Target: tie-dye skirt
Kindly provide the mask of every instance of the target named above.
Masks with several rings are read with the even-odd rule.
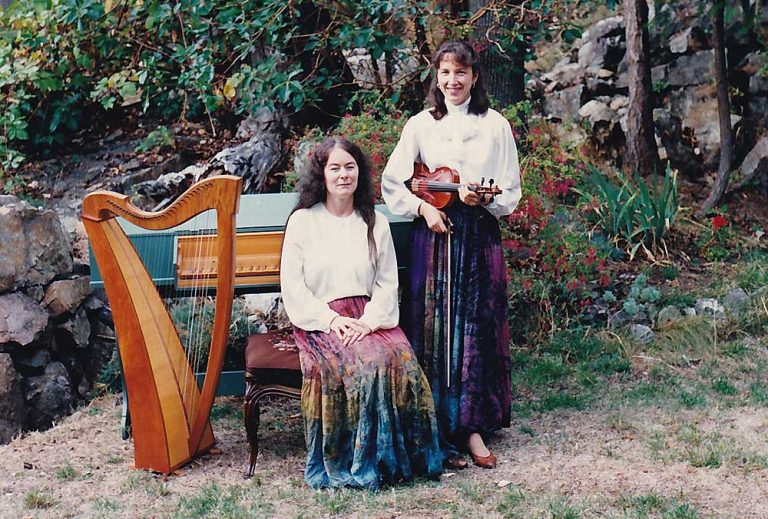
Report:
[[[294,327],[294,337],[300,352],[303,380],[301,403],[308,454],[304,480],[313,488],[338,487],[378,488],[382,485],[408,480],[416,476],[438,478],[443,469],[433,400],[427,380],[404,333],[398,328],[373,332],[360,341],[344,346],[334,332],[306,331]],[[331,308],[342,315],[357,318],[361,316],[368,298],[359,296],[340,299],[330,303]]]
[[[451,279],[446,278],[447,252],[445,235],[433,233],[421,218],[414,221],[411,267],[410,302],[403,325],[431,384],[440,427],[440,440],[444,458],[455,456],[470,432],[489,433],[511,424],[511,368],[507,311],[506,275],[498,223],[495,217],[482,208],[456,203],[445,210],[453,225],[451,237]],[[451,348],[449,372],[446,365],[446,322],[449,316],[451,325]],[[450,288],[451,312],[447,315],[445,301]]]

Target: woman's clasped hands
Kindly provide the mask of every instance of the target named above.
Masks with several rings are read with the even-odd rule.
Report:
[[[342,342],[345,345],[358,341],[372,332],[371,328],[359,320],[349,317],[339,315],[334,317],[330,324],[330,328],[338,337]]]

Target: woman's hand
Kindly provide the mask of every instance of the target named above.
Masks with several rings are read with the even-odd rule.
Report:
[[[469,184],[460,186],[458,192],[459,198],[465,205],[472,206],[482,205],[484,206],[489,204],[493,199],[489,194],[481,195],[469,188],[468,186],[477,187],[480,185],[476,183],[471,183]]]
[[[445,213],[426,202],[422,202],[419,208],[419,213],[425,220],[429,228],[433,231],[439,233],[446,233],[448,230],[446,223],[447,217]]]
[[[361,340],[364,337],[371,333],[372,329],[359,320],[339,315],[332,320],[330,324],[331,331],[335,332],[344,345]]]
[[[480,195],[476,192],[471,190],[468,186],[476,188],[481,185],[475,182],[474,182],[470,184],[459,186],[459,199],[467,205],[487,205],[493,202],[493,197],[488,194]]]

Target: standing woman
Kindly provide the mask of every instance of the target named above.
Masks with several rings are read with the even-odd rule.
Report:
[[[427,99],[431,106],[408,120],[382,175],[382,194],[391,211],[398,215],[415,218],[412,251],[410,314],[406,316],[409,324],[409,338],[430,381],[439,422],[441,450],[446,467],[460,469],[468,466],[460,452],[467,451],[476,465],[494,469],[497,460],[484,444],[488,434],[511,424],[511,376],[505,268],[498,219],[513,212],[521,196],[518,156],[510,125],[498,112],[490,108],[476,51],[464,41],[450,41],[442,44],[433,57],[434,77]],[[441,166],[455,169],[460,175],[459,199],[442,211],[412,193],[404,183],[414,174],[414,162],[423,163],[432,171]],[[501,191],[497,196],[480,195],[469,188],[479,185],[483,179],[494,181]],[[446,354],[446,337],[450,339],[450,355]]]
[[[427,379],[398,323],[398,279],[394,246],[386,217],[374,209],[374,194],[369,165],[361,149],[344,138],[330,137],[314,150],[308,171],[300,178],[298,202],[286,225],[281,262],[281,284],[285,309],[294,327],[294,337],[300,352],[303,380],[301,401],[308,453],[304,479],[312,488],[337,487],[379,488],[381,484],[399,482],[420,475],[435,478],[443,471],[434,406]]]

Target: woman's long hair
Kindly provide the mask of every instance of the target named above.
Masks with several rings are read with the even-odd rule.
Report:
[[[354,193],[353,202],[354,208],[366,223],[369,254],[375,268],[377,264],[377,249],[373,232],[376,220],[374,200],[375,194],[371,171],[370,163],[360,147],[344,137],[333,136],[326,139],[316,147],[310,154],[308,167],[300,177],[298,184],[298,201],[291,214],[300,209],[309,208],[320,202],[325,202],[327,194],[324,170],[330,154],[333,149],[342,149],[351,155],[357,163],[358,169],[358,176],[357,187]]]
[[[442,61],[449,55],[451,59],[465,67],[471,67],[476,80],[470,91],[471,99],[467,110],[473,114],[480,115],[485,114],[490,106],[484,80],[484,76],[477,52],[467,42],[459,40],[451,40],[443,43],[434,54],[432,58],[432,66],[435,72],[426,100],[433,106],[432,115],[436,121],[446,116],[447,110],[444,93],[439,89],[437,72]]]

